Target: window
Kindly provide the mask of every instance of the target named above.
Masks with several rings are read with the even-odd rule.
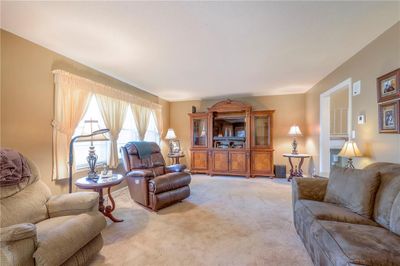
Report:
[[[148,127],[145,135],[145,139],[143,140],[147,141],[156,142],[158,145],[160,142],[160,136],[156,126],[156,121],[153,111],[150,116],[150,119]]]
[[[139,137],[131,108],[128,107],[124,123],[117,140],[118,156],[121,158],[120,148],[130,141],[138,141]],[[94,130],[106,128],[97,103],[95,96],[92,96],[89,102],[89,105],[85,114],[75,130],[74,136],[81,135],[83,131],[85,123],[85,120],[98,120],[98,126]],[[86,141],[82,142],[74,142],[74,157],[76,169],[88,168],[88,164],[86,159],[90,145],[90,141]],[[98,156],[97,165],[101,165],[107,163],[107,159],[109,155],[108,141],[94,141],[93,145]],[[145,141],[150,141],[160,143],[160,137],[156,125],[156,120],[153,111],[150,116],[149,124],[145,136]]]
[[[92,96],[89,102],[89,105],[85,114],[83,118],[78,125],[74,132],[74,136],[81,135],[83,131],[85,123],[85,120],[98,120],[98,129],[97,126],[94,130],[105,128],[104,122],[97,104],[96,97]],[[88,164],[86,159],[90,145],[90,141],[79,142],[79,138],[74,144],[74,155],[75,165],[76,169],[80,169],[87,168]],[[97,164],[100,165],[107,162],[108,154],[108,141],[96,141],[92,143],[95,148],[96,153],[97,157],[98,155]]]

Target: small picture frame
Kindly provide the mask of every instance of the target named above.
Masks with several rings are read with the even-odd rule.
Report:
[[[169,154],[179,154],[181,151],[180,145],[180,141],[178,140],[170,140],[169,147]]]
[[[396,101],[389,102],[381,104],[379,104],[379,133],[400,133],[400,100],[396,100]]]
[[[377,89],[378,103],[381,103],[387,101],[396,99],[400,99],[400,68],[399,68],[378,78],[377,79]]]

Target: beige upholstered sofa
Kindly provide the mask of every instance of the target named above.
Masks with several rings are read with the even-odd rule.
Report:
[[[0,256],[0,265],[46,265],[50,266],[63,265],[85,265],[89,259],[101,249],[103,245],[101,231],[106,225],[105,219],[101,213],[97,211],[98,205],[98,194],[94,192],[82,192],[52,196],[49,189],[39,178],[38,168],[32,162],[28,160],[33,175],[28,182],[17,186],[1,187],[0,203],[1,207],[0,230],[0,243],[1,247]]]
[[[293,199],[294,221],[295,227],[315,265],[400,265],[400,164],[374,163],[365,169],[380,172],[376,190],[369,203],[371,207],[371,218],[358,214],[349,209],[324,201],[325,195],[327,193],[328,179],[296,178],[293,182]],[[349,189],[359,196],[363,188],[353,186],[353,180],[348,180],[342,190]]]

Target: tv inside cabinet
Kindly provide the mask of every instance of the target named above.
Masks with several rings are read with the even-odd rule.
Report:
[[[258,111],[253,111],[251,106],[237,101],[228,100],[217,103],[208,109],[208,112],[196,113],[189,114],[190,118],[191,132],[191,171],[194,173],[203,173],[211,175],[234,175],[250,177],[259,176],[274,176],[273,169],[273,138],[272,134],[273,122],[273,110]]]

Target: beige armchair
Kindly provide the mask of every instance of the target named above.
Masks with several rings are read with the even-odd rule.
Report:
[[[98,194],[94,192],[81,192],[52,196],[48,187],[39,179],[40,175],[38,169],[35,164],[28,160],[32,173],[32,178],[24,183],[14,186],[0,187],[0,265],[52,265],[83,265],[103,247],[103,240],[100,232],[106,225],[105,219],[98,210]]]

